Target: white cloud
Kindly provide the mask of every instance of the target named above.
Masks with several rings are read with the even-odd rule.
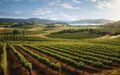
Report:
[[[55,14],[53,14],[46,16],[49,18],[47,19],[54,20],[58,20],[58,18],[59,18],[57,14],[53,13]]]
[[[62,0],[55,0],[57,1],[53,1],[48,4],[51,5],[51,6],[59,4],[61,1]]]
[[[35,13],[33,16],[37,18],[47,19],[52,20],[60,20],[59,17],[60,16],[54,13],[48,14],[43,13],[41,14]]]
[[[102,1],[105,5],[103,5],[101,4],[101,7],[99,7],[97,6],[99,9],[96,10],[95,12],[92,12],[93,15],[97,15],[97,18],[105,18],[105,19],[120,20],[120,17],[119,17],[120,16],[120,0],[109,0],[109,2],[104,2]],[[111,6],[111,4],[113,5]],[[103,9],[101,10],[101,9]],[[98,15],[98,14],[100,14]],[[106,4],[105,3],[106,3]],[[108,3],[108,4],[107,4]],[[106,6],[105,6],[106,5]]]
[[[23,0],[12,0],[16,2],[21,2]]]
[[[57,2],[51,2],[48,4],[52,6],[57,4]]]
[[[34,13],[34,15],[33,16],[37,18],[40,18],[54,20],[61,20],[68,21],[72,21],[80,19],[81,18],[77,15],[69,15],[65,13],[61,12],[49,12],[49,10],[47,11],[43,11],[43,9],[38,9],[38,11]],[[42,12],[42,13],[41,14],[41,12]]]
[[[22,14],[22,12],[20,11],[16,11],[13,13],[18,14]]]
[[[64,8],[70,9],[74,7],[70,6],[72,5],[66,4],[65,3],[60,5]]]
[[[120,0],[112,0],[111,2],[113,6],[113,8],[106,13],[109,14],[111,18],[118,19],[120,20],[120,16],[119,18],[120,14]]]
[[[76,0],[71,0],[76,3],[82,3],[80,1]]]
[[[33,15],[45,15],[53,13],[52,12],[50,9],[46,8],[37,8],[33,13]]]
[[[81,9],[78,7],[73,7],[72,5],[65,3],[64,3],[60,5],[63,6],[61,7],[68,9]]]
[[[98,3],[97,7],[101,9],[108,8],[112,8],[114,6],[111,2],[103,1],[102,2],[98,2]]]
[[[26,17],[22,17],[16,16],[0,16],[0,18],[10,18],[19,19],[17,18],[22,19],[20,18],[28,19]]]
[[[63,17],[63,20],[74,21],[74,20],[78,20],[80,18],[76,15],[68,15],[62,12],[58,13],[62,16],[60,17]]]
[[[61,3],[61,0],[55,0],[57,1],[53,1],[47,4],[51,5],[49,6],[57,5],[58,6],[62,6],[63,8],[70,9],[80,9],[80,7],[73,7],[71,4],[67,3]],[[80,3],[82,2],[75,0],[71,0],[76,3]]]
[[[28,1],[35,2],[40,0],[30,0]]]
[[[96,2],[98,0],[91,0],[92,2]]]

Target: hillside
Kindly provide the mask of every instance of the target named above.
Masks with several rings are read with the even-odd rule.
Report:
[[[87,25],[86,24],[88,25],[91,24],[89,25],[94,24],[95,25],[96,23],[96,25],[109,23],[114,22],[112,20],[100,19],[83,19],[81,20],[73,21],[68,24],[83,24]]]
[[[105,24],[113,22],[114,21],[103,19],[85,19],[73,21],[66,22],[62,21],[57,21],[46,19],[32,18],[24,19],[20,19],[6,18],[0,18],[0,22],[9,22],[22,23],[26,23],[24,22],[28,23],[41,24],[50,24],[54,23],[63,24],[68,24],[73,25],[71,24],[76,25],[74,24],[83,25],[81,24],[86,25],[98,25]]]
[[[5,18],[0,18],[0,22],[9,22],[22,23],[26,22],[29,23],[41,24],[45,24],[56,23],[67,24],[64,22],[56,21],[45,19],[33,18],[23,19],[19,19]]]
[[[116,22],[106,24],[101,27],[107,27],[114,28],[112,27],[116,28],[120,27],[120,21],[116,21]]]

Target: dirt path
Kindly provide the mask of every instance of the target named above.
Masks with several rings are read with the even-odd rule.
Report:
[[[119,37],[120,37],[120,35],[112,35],[114,36],[110,35],[106,35],[101,37],[95,38],[93,39],[113,39]]]
[[[22,54],[32,63],[33,67],[33,69],[34,75],[57,75],[59,74],[55,71],[53,71],[47,67],[47,66],[42,64],[37,60],[28,54],[24,52],[24,51],[17,47],[15,48]],[[32,74],[33,74],[33,73],[32,72]]]
[[[93,39],[105,39],[111,37],[108,35],[106,35],[101,37],[95,38]]]
[[[120,35],[115,35],[117,36],[112,36],[108,38],[113,39],[119,37],[120,37]]]
[[[9,29],[13,29],[11,28],[0,27],[0,31]]]
[[[19,60],[13,53],[10,49],[7,49],[7,53],[8,57],[7,55],[8,60],[7,58],[8,62],[8,75],[30,75],[29,72],[24,68],[26,67],[23,67],[21,62]]]

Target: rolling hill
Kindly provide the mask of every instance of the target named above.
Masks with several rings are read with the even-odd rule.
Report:
[[[70,22],[69,24],[73,25],[77,24],[78,25],[98,25],[114,22],[112,20],[100,19],[81,19],[83,20],[78,20]]]
[[[106,24],[101,27],[105,27],[116,28],[120,28],[120,21],[116,21],[116,22]]]
[[[44,24],[57,23],[61,23],[59,24],[63,23],[61,24],[66,24],[66,22],[56,21],[45,19],[33,18],[23,19],[19,19],[5,18],[0,18],[0,22],[10,22],[23,23],[25,22],[30,23],[40,24]]]

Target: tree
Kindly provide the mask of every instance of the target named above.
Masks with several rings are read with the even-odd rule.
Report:
[[[12,33],[15,35],[16,34],[21,34],[21,32],[20,31],[15,29],[15,31],[14,29]]]

